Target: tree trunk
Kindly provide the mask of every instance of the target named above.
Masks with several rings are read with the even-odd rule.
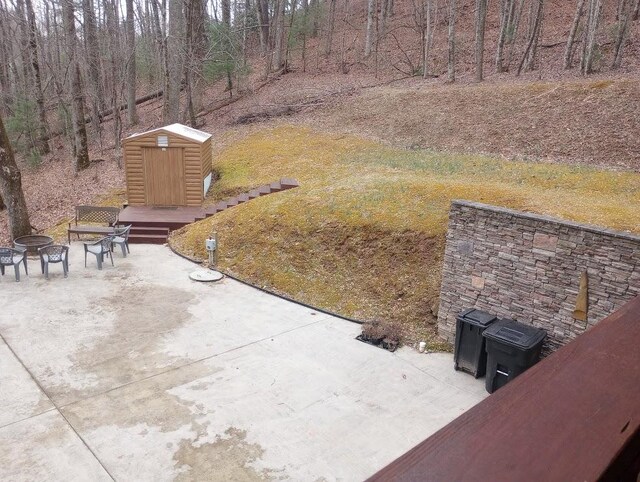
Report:
[[[476,0],[475,4],[476,8],[475,19],[475,80],[480,83],[483,79],[484,47],[485,28],[487,9],[487,0]]]
[[[284,65],[285,34],[285,26],[284,22],[285,18],[285,14],[286,0],[278,0],[275,21],[274,57],[273,60],[272,71],[280,71]]]
[[[28,213],[21,182],[21,174],[16,164],[12,148],[5,130],[2,118],[0,115],[0,195],[6,206],[8,214],[10,233],[12,239],[31,234],[31,226]]]
[[[368,0],[366,32],[364,54],[366,58],[371,54],[374,36],[376,4],[376,0]]]
[[[37,44],[37,30],[34,11],[31,0],[25,0],[29,33],[29,51],[31,60],[32,70],[34,81],[35,94],[39,120],[38,133],[38,138],[36,146],[40,154],[48,154],[50,151],[48,140],[46,113],[43,93]]]
[[[584,76],[590,74],[593,70],[593,63],[596,46],[596,39],[602,8],[601,0],[589,0],[586,26],[584,34],[582,59],[581,62],[581,72]]]
[[[587,0],[578,0],[576,11],[569,34],[566,45],[564,55],[564,69],[570,69],[572,66],[574,46],[576,34],[578,30],[581,18],[582,18],[584,9],[585,1]]]
[[[18,51],[22,72],[22,97],[26,99],[29,95],[31,90],[31,83],[29,51],[28,44],[29,35],[25,12],[24,11],[24,0],[16,0],[15,5],[15,13],[14,20],[17,16],[17,22],[19,27],[18,42]]]
[[[96,114],[105,108],[104,95],[101,78],[100,53],[94,9],[94,5],[92,0],[82,0],[83,10],[84,33],[88,64],[89,77],[91,81],[92,92],[93,108]]]
[[[130,126],[134,125],[138,123],[138,118],[135,100],[136,100],[136,56],[134,12],[133,4],[133,0],[126,0],[126,32],[127,48],[129,52],[129,58],[127,64],[127,106],[128,122]]]
[[[496,53],[496,72],[501,73],[505,71],[505,68],[503,64],[504,56],[504,47],[509,29],[510,29],[510,15],[513,10],[513,5],[515,4],[515,0],[502,0],[500,20],[500,28]]]
[[[327,0],[329,4],[329,10],[327,15],[326,24],[326,33],[324,50],[324,54],[327,58],[331,53],[332,49],[334,28],[335,22],[336,0]]]
[[[452,83],[455,82],[455,43],[456,45],[455,36],[456,10],[456,0],[449,0],[448,39],[448,81]]]
[[[165,67],[167,72],[165,80],[165,122],[170,123],[174,123],[179,121],[180,113],[180,89],[183,71],[183,54],[182,50],[184,45],[184,20],[182,8],[183,4],[182,0],[169,0],[169,21],[167,45],[165,59]]]
[[[271,47],[270,42],[270,31],[269,27],[270,21],[269,15],[268,0],[256,0],[257,7],[258,11],[258,18],[260,25],[260,37],[262,53],[264,56]]]
[[[507,58],[507,62],[506,71],[510,70],[510,68],[515,50],[516,50],[517,41],[519,30],[520,23],[526,0],[520,0],[519,4],[515,9],[513,19],[511,23],[509,39],[509,53]],[[516,3],[519,0],[515,0]]]
[[[85,123],[84,100],[84,92],[82,86],[79,62],[77,55],[77,41],[76,36],[74,7],[73,0],[63,0],[63,20],[65,33],[67,44],[67,53],[69,60],[71,82],[70,86],[72,101],[72,118],[74,141],[73,145],[74,149],[74,169],[76,173],[90,166],[88,150],[87,136]]]
[[[11,81],[10,64],[11,55],[9,51],[9,44],[10,46],[9,36],[7,29],[10,23],[7,13],[1,1],[0,4],[0,113],[6,112],[13,96],[11,91],[13,84]]]
[[[536,11],[535,19],[531,35],[532,35],[532,41],[525,58],[526,60],[524,67],[526,71],[532,71],[535,67],[535,60],[537,53],[537,49],[544,21],[544,0],[539,0]]]
[[[423,79],[427,79],[429,76],[429,62],[431,55],[431,49],[433,44],[433,40],[435,23],[435,13],[437,10],[437,0],[434,6],[434,0],[426,0],[426,28],[424,37],[423,58]]]
[[[629,18],[632,14],[630,0],[620,0],[619,7],[619,12],[618,27],[614,47],[614,56],[611,68],[616,70],[620,67],[622,60],[622,54],[629,26]]]
[[[535,46],[537,46],[537,40],[539,36],[543,15],[544,0],[538,0],[538,3],[530,30],[529,37],[525,51],[517,69],[516,76],[521,74],[523,67],[526,66],[526,70],[532,69],[533,65],[533,60],[535,57]]]

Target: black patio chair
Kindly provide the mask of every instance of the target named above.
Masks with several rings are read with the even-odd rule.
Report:
[[[108,255],[111,260],[112,266],[114,265],[113,258],[111,251],[113,236],[107,236],[95,242],[87,242],[83,243],[84,247],[85,267],[87,266],[87,253],[95,254],[97,261],[98,269],[101,270],[105,255]]]
[[[69,270],[68,265],[68,257],[69,247],[62,245],[52,245],[40,248],[38,250],[40,258],[42,272],[48,280],[48,267],[49,263],[61,263],[63,268],[64,276],[66,279]]]
[[[24,264],[25,272],[28,276],[27,260],[26,251],[20,249],[8,247],[0,247],[0,273],[4,276],[6,266],[14,266],[16,282],[20,282],[20,271],[19,267],[21,262]]]
[[[115,235],[112,240],[112,250],[114,245],[119,245],[122,250],[123,257],[127,257],[127,253],[130,253],[128,240],[132,224],[121,228],[116,228]]]

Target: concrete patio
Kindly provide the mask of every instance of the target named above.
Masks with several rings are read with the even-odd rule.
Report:
[[[92,256],[84,269],[81,244],[72,244],[70,274],[65,280],[60,264],[52,266],[48,282],[41,274],[37,260],[30,260],[30,275],[17,284],[9,271],[0,281],[4,304],[0,318],[0,480],[317,480],[363,480],[487,396],[482,381],[454,371],[451,354],[420,354],[406,347],[393,354],[354,340],[361,327],[281,299],[229,279],[215,284],[197,283],[187,277],[196,267],[161,246],[135,245],[126,260],[117,252],[114,265],[98,271]]]

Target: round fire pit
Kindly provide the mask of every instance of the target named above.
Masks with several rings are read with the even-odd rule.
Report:
[[[28,255],[38,256],[38,248],[44,247],[53,244],[53,238],[43,235],[28,235],[19,237],[14,240],[14,245],[16,248],[25,249]]]

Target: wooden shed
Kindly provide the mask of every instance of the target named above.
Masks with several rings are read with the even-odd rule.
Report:
[[[123,141],[124,159],[125,163],[128,204],[132,206],[201,206],[211,182],[212,158],[211,134],[178,124],[167,126],[127,137]]]

